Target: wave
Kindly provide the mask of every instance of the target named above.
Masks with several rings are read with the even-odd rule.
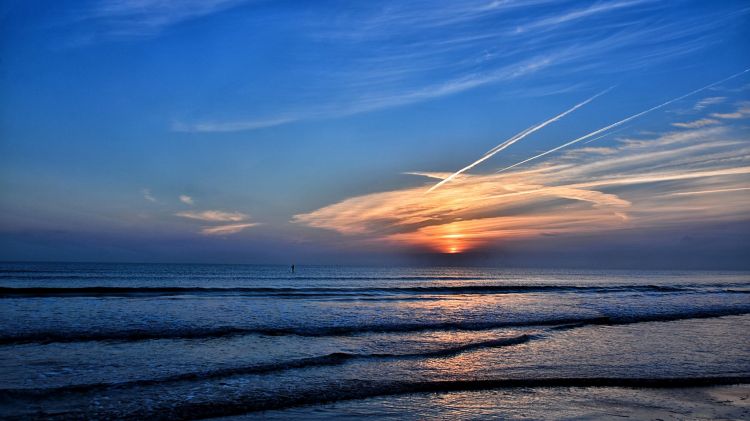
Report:
[[[355,357],[355,354],[341,353],[333,353],[324,356],[305,358],[276,363],[222,369],[200,372],[192,372],[152,379],[145,379],[114,383],[94,383],[65,386],[50,388],[28,389],[0,389],[0,398],[41,397],[72,393],[82,393],[100,390],[117,388],[118,389],[152,385],[156,384],[176,382],[213,379],[237,375],[264,374],[287,370],[319,366],[339,365]]]
[[[43,397],[71,393],[82,393],[100,390],[116,388],[120,389],[166,383],[214,379],[240,375],[261,374],[312,367],[339,365],[355,359],[399,359],[422,358],[444,358],[454,356],[469,351],[486,348],[496,348],[523,344],[542,336],[524,334],[514,337],[498,338],[485,341],[475,342],[430,351],[404,354],[382,353],[361,354],[338,352],[322,356],[297,359],[277,363],[261,364],[204,371],[185,373],[158,378],[115,383],[96,383],[72,385],[59,387],[32,389],[0,389],[0,398],[37,397]]]
[[[558,318],[550,319],[511,321],[461,322],[417,323],[310,327],[262,328],[221,327],[200,329],[142,330],[87,332],[76,332],[54,331],[0,336],[0,345],[16,345],[34,343],[65,343],[95,341],[109,341],[126,342],[162,339],[212,339],[246,335],[287,336],[292,335],[306,337],[347,336],[370,333],[402,333],[432,331],[477,331],[511,327],[566,325],[583,322],[588,323],[604,322],[606,318]]]
[[[435,331],[478,331],[514,327],[553,326],[556,330],[593,325],[617,325],[647,322],[673,321],[688,319],[698,319],[750,314],[750,307],[738,307],[674,313],[607,316],[584,318],[558,318],[500,321],[468,322],[405,323],[311,327],[260,327],[250,328],[226,326],[211,328],[111,331],[77,332],[55,331],[0,335],[0,345],[14,345],[32,343],[62,343],[94,341],[134,341],[164,339],[208,339],[247,335],[283,336],[292,335],[307,337],[347,336],[371,333],[401,333]]]
[[[642,389],[667,389],[705,387],[723,385],[750,384],[750,376],[707,376],[705,377],[668,377],[658,378],[598,377],[564,378],[525,378],[425,381],[393,381],[375,382],[363,380],[338,381],[323,388],[300,389],[290,393],[236,395],[226,399],[200,402],[188,401],[166,407],[155,406],[143,407],[130,412],[113,414],[104,410],[98,411],[96,407],[54,413],[57,417],[67,419],[102,418],[154,419],[187,420],[240,415],[272,410],[280,410],[303,406],[317,405],[387,396],[423,393],[443,393],[526,388],[614,387]],[[37,414],[40,420],[48,414]]]
[[[750,290],[741,290],[718,287],[717,285],[634,285],[594,286],[564,285],[475,285],[451,286],[378,287],[358,287],[346,288],[324,287],[304,287],[298,288],[286,287],[235,287],[231,288],[207,287],[106,287],[102,286],[80,287],[0,287],[0,298],[63,297],[130,297],[153,296],[199,295],[234,295],[256,297],[300,297],[304,298],[355,295],[359,296],[417,294],[449,295],[460,294],[499,294],[548,292],[605,293],[628,292],[655,292],[659,293],[680,292],[703,292],[750,293]],[[712,289],[700,290],[708,287]]]
[[[219,402],[190,403],[169,409],[168,418],[173,419],[194,419],[204,417],[239,415],[247,413],[302,406],[368,398],[418,393],[438,393],[491,390],[498,389],[568,387],[614,387],[637,388],[681,388],[739,384],[750,384],[750,376],[718,376],[712,377],[639,378],[557,378],[468,380],[409,382],[396,382],[381,384],[374,384],[367,382],[350,382],[353,384],[343,384],[324,391],[314,390],[268,397],[247,396],[234,400]]]

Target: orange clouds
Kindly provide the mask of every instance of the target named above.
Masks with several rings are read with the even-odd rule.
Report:
[[[415,246],[443,253],[458,253],[505,241],[543,236],[612,231],[627,228],[642,228],[673,223],[748,218],[750,202],[743,190],[750,185],[750,146],[747,141],[733,139],[723,126],[673,132],[649,139],[622,139],[617,146],[608,148],[585,148],[571,151],[559,157],[554,165],[542,164],[525,171],[478,175],[461,174],[439,189],[427,193],[429,184],[353,197],[308,213],[294,216],[294,222],[312,227],[332,230],[346,236],[387,244]],[[449,175],[444,173],[412,173],[421,176],[443,179]],[[689,193],[697,191],[716,191],[711,195]],[[718,206],[715,195],[727,196]]]

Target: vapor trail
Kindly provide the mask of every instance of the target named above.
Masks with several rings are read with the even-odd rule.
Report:
[[[559,146],[497,171],[497,173],[503,172],[507,170],[541,157],[559,150],[576,143],[623,124],[634,119],[678,101],[719,84],[735,78],[750,71],[750,68],[743,71],[716,82],[710,84],[651,108],[636,114],[597,130]]]
[[[727,188],[723,189],[705,190],[701,191],[683,192],[679,192],[670,194],[669,196],[675,196],[696,195],[727,192],[741,191],[750,190],[750,187],[744,187],[742,188]]]
[[[490,158],[499,152],[527,136],[560,119],[597,98],[612,89],[611,87],[603,91],[576,105],[562,113],[544,122],[526,129],[503,142],[484,154],[481,158],[450,175],[433,186],[427,191],[428,193],[436,189],[462,173],[472,168],[482,162]]]
[[[595,141],[600,139],[611,135],[622,131],[632,126],[627,126],[617,130],[607,133],[601,135],[587,141],[583,144],[588,144]]]

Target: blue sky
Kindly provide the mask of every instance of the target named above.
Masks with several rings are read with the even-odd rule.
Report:
[[[558,253],[562,245],[580,256],[602,249],[615,266],[623,250],[659,249],[670,263],[696,257],[732,266],[746,258],[750,178],[746,172],[750,74],[737,74],[750,67],[750,7],[743,1],[708,2],[639,0],[579,1],[314,2],[217,0],[196,1],[125,0],[44,2],[0,1],[0,259],[9,260],[288,262],[390,261],[419,254],[481,254],[486,259],[571,259]],[[536,126],[610,87],[610,91],[506,148],[427,195],[421,193],[520,131]],[[501,169],[732,75],[736,76],[609,130],[566,148],[494,176]],[[535,195],[544,186],[544,201]]]

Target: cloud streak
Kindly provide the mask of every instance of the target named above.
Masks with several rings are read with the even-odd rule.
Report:
[[[178,2],[159,0],[98,0],[84,15],[83,19],[103,26],[108,37],[117,39],[146,37],[155,35],[169,27],[183,22],[217,13],[239,5],[247,0],[185,0]]]
[[[565,60],[564,54],[552,53],[532,57],[528,59],[497,68],[481,74],[471,74],[435,83],[431,85],[415,88],[404,88],[398,92],[389,94],[373,93],[365,98],[359,98],[343,106],[335,104],[324,106],[316,106],[314,111],[295,112],[281,117],[258,119],[226,121],[213,121],[196,123],[174,122],[171,131],[191,133],[222,133],[248,131],[274,127],[299,121],[342,117],[411,104],[460,93],[502,81],[511,81],[540,71],[551,66],[561,60]]]
[[[728,119],[732,120],[745,118],[750,116],[750,102],[743,102],[739,104],[739,106],[734,112],[726,113],[713,113],[709,115],[712,117],[722,119]]]
[[[515,31],[520,32],[546,27],[554,27],[597,15],[604,14],[620,9],[632,7],[654,2],[651,0],[631,0],[629,1],[612,1],[604,3],[598,3],[585,8],[574,10],[561,14],[544,18],[527,25],[518,27]]]
[[[199,232],[203,235],[211,236],[228,235],[235,234],[243,231],[248,228],[254,227],[260,225],[258,222],[248,222],[250,216],[246,214],[238,212],[228,212],[216,210],[208,210],[204,211],[189,211],[179,212],[174,215],[188,219],[217,224],[210,226],[203,226]]]
[[[201,230],[201,234],[213,236],[218,235],[226,235],[235,234],[240,232],[248,228],[253,227],[259,225],[258,223],[243,223],[239,224],[230,224],[204,228]]]
[[[701,111],[706,108],[713,105],[719,104],[726,101],[727,97],[709,97],[701,100],[697,102],[693,108],[696,111]]]
[[[266,120],[235,121],[219,122],[205,122],[190,124],[179,122],[173,123],[171,131],[189,133],[220,133],[244,131],[248,131],[278,126],[290,123],[298,120],[298,118],[292,117],[282,117]]]
[[[245,117],[203,119],[199,117],[173,124],[171,130],[194,133],[223,133],[270,128],[300,121],[337,118],[428,101],[506,82],[504,92],[528,92],[529,86],[551,85],[584,86],[596,77],[651,67],[666,60],[693,54],[720,41],[720,27],[739,21],[748,11],[727,6],[705,16],[691,16],[680,12],[678,7],[665,2],[646,0],[626,0],[598,2],[582,7],[577,2],[557,2],[549,0],[488,2],[469,0],[442,2],[386,2],[364,3],[345,9],[310,8],[303,21],[291,27],[265,28],[269,31],[288,31],[303,35],[298,41],[322,53],[347,51],[346,56],[336,52],[335,68],[300,69],[292,89],[280,88],[272,104],[248,105]],[[674,18],[668,21],[653,18],[669,11]],[[514,81],[527,81],[522,87]]]
[[[698,128],[710,125],[714,125],[719,123],[719,121],[714,119],[705,118],[700,119],[688,122],[680,122],[672,123],[673,126],[681,128]]]
[[[148,201],[153,203],[157,202],[157,200],[151,193],[150,189],[143,189],[142,192],[144,199]]]
[[[188,211],[176,213],[176,216],[191,219],[209,222],[237,222],[246,220],[249,216],[243,213],[237,212],[227,212],[215,210],[208,210],[206,211]]]

